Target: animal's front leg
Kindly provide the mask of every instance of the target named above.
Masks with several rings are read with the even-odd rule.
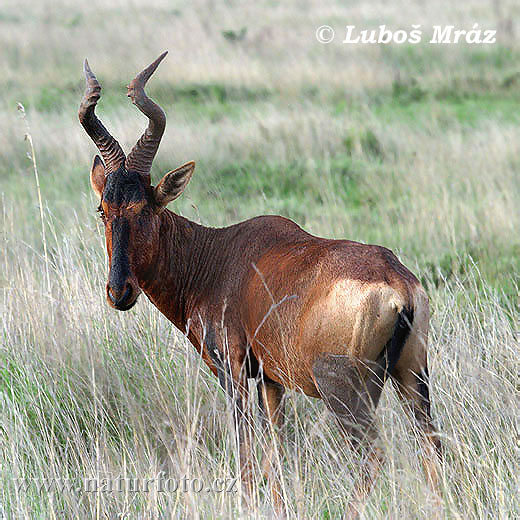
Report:
[[[243,495],[243,502],[249,507],[253,507],[254,503],[252,463],[252,426],[249,399],[247,372],[245,364],[246,356],[245,349],[234,346],[242,344],[238,341],[230,341],[230,337],[226,334],[221,338],[216,335],[213,329],[208,329],[205,338],[205,347],[216,369],[220,384],[225,391],[232,409],[232,415],[235,437],[239,457],[239,469]]]
[[[274,507],[276,512],[280,515],[285,515],[282,491],[281,480],[281,476],[278,470],[279,461],[277,459],[278,437],[277,427],[280,425],[283,419],[283,404],[284,388],[279,384],[267,378],[262,377],[257,385],[259,397],[259,402],[262,414],[263,421],[263,428],[264,454],[262,464],[262,470],[269,483]]]
[[[234,382],[233,389],[232,403],[233,409],[233,418],[235,429],[235,435],[239,454],[240,468],[240,476],[242,485],[243,499],[247,506],[254,507],[254,483],[252,461],[252,449],[253,445],[251,417],[249,402],[249,392],[247,386],[247,379],[245,379]]]

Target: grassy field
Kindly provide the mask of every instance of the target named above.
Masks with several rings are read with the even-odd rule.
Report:
[[[126,98],[126,83],[165,48],[171,52],[147,90],[167,112],[168,127],[152,171],[153,179],[191,158],[198,166],[186,193],[171,209],[205,225],[224,226],[261,213],[287,215],[314,234],[381,244],[393,249],[422,280],[431,298],[432,322],[430,346],[433,410],[446,450],[440,506],[430,492],[420,466],[414,431],[390,387],[385,391],[378,422],[388,461],[362,516],[367,519],[516,518],[520,515],[520,358],[519,354],[520,206],[520,47],[514,33],[520,10],[512,1],[424,2],[322,2],[318,0],[246,3],[217,0],[186,3],[155,0],[140,2],[7,1],[0,3],[0,285],[1,289],[0,396],[0,519],[111,518],[126,512],[129,518],[231,518],[240,515],[240,498],[234,493],[82,493],[75,488],[84,478],[128,476],[144,479],[159,475],[198,478],[206,482],[236,474],[236,456],[223,391],[186,341],[144,297],[128,314],[109,309],[104,300],[106,269],[104,238],[87,176],[95,149],[77,121],[77,109],[83,90],[82,61],[86,55],[104,88],[98,114],[127,151],[145,127],[145,119]],[[279,451],[288,518],[339,518],[350,496],[356,457],[343,445],[336,426],[322,402],[291,393]],[[495,45],[342,45],[340,36],[346,23],[368,28],[383,23],[395,29],[421,23],[426,34],[434,22],[470,29],[474,23],[501,30]],[[258,476],[256,518],[268,518],[273,514],[267,487]],[[329,46],[317,43],[314,32],[321,24],[333,25],[339,36]],[[27,123],[34,143],[43,206],[41,213],[32,162],[28,157]],[[25,122],[16,107],[19,101],[26,108]]]

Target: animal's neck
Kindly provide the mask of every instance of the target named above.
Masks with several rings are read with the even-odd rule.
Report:
[[[196,317],[215,282],[216,273],[212,267],[223,249],[218,246],[216,230],[199,225],[166,210],[161,213],[158,251],[151,265],[143,272],[138,274],[139,284],[152,303],[182,331],[188,331],[188,319]]]

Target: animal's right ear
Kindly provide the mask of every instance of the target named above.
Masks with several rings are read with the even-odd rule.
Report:
[[[96,155],[91,169],[90,179],[92,188],[101,200],[105,184],[105,167],[99,155]]]
[[[165,207],[170,202],[174,200],[181,195],[192,176],[195,166],[195,162],[191,161],[166,174],[155,188],[155,200],[159,207]]]

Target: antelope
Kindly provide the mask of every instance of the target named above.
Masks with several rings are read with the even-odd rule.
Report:
[[[323,400],[337,420],[347,445],[365,453],[363,468],[349,503],[353,516],[368,494],[384,458],[375,445],[374,414],[386,379],[391,379],[419,428],[423,445],[423,462],[428,482],[436,488],[438,461],[432,454],[440,454],[440,442],[431,418],[427,361],[427,339],[429,323],[429,299],[417,278],[387,248],[345,240],[324,239],[311,235],[289,219],[278,216],[259,216],[225,228],[204,227],[165,208],[183,193],[194,172],[195,162],[189,162],[167,173],[155,187],[151,184],[150,169],[165,129],[166,117],[162,109],[145,93],[144,86],[168,52],[163,53],[129,83],[127,95],[149,121],[146,130],[127,156],[97,117],[95,110],[102,88],[85,60],[86,91],[79,107],[79,120],[101,154],[94,157],[90,175],[92,189],[100,200],[99,211],[104,224],[109,270],[105,291],[108,305],[123,312],[132,308],[141,292],[188,338],[228,395],[233,407],[239,450],[239,471],[246,501],[251,498],[253,486],[248,378],[256,381],[264,424],[273,432],[283,418],[282,401],[286,389],[294,389]],[[279,474],[273,459],[273,435],[264,450],[263,472],[268,481],[276,511],[284,513]]]

